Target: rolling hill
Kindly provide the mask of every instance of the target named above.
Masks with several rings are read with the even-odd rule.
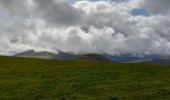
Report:
[[[132,63],[137,63],[154,64],[170,64],[170,59],[167,55],[167,57],[159,55],[147,55],[139,56],[135,56],[131,54],[121,55],[114,55],[114,56],[106,54],[97,54],[93,53],[85,54],[79,54],[77,55],[73,53],[59,51],[58,53],[54,53],[46,51],[38,52],[37,52],[33,50],[29,50],[21,53],[19,53],[13,56],[20,57],[26,57],[37,58],[54,59],[66,60],[77,59],[88,60],[105,61],[121,62]]]
[[[65,60],[47,59],[15,57],[4,57],[0,56],[0,100],[170,100],[170,65],[163,65],[141,64],[135,64],[106,62],[90,60],[84,60],[80,59],[72,60]]]
[[[24,57],[39,58],[53,59],[68,60],[74,59],[89,60],[104,61],[111,61],[110,59],[105,57],[105,56],[98,54],[82,54],[78,55],[71,53],[59,51],[58,53],[54,53],[45,51],[41,52],[37,52],[33,50],[30,50],[20,53],[14,55],[14,56],[19,57]]]

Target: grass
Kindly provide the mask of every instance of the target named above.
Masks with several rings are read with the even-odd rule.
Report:
[[[0,100],[170,100],[170,66],[166,65],[128,64],[124,64],[107,62],[85,61],[77,60],[64,61],[60,60],[51,60],[28,58],[4,57],[0,57]]]

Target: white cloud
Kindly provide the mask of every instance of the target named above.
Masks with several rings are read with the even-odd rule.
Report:
[[[157,7],[161,10],[166,10],[162,13],[153,11],[157,8],[148,5],[152,4],[152,3],[156,5],[159,2],[140,0],[124,0],[120,1],[114,0],[110,1],[106,0],[96,1],[75,1],[73,5],[65,3],[67,1],[49,0],[0,0],[0,9],[1,7],[0,14],[4,17],[0,17],[0,33],[0,54],[7,54],[13,52],[18,52],[29,49],[44,50],[48,50],[53,51],[60,50],[72,52],[77,53],[88,53],[93,52],[97,53],[120,54],[130,53],[135,54],[151,53],[156,54],[170,54],[170,35],[169,37],[170,29],[170,21],[168,17],[168,12],[169,7]],[[141,7],[145,7],[154,14],[148,17],[140,16],[133,17],[129,12],[132,9]],[[166,0],[162,1],[162,5],[168,2]],[[2,20],[7,20],[5,21],[1,21]]]

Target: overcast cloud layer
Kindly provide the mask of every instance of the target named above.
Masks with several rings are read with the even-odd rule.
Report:
[[[106,53],[115,55],[116,54],[124,54],[128,53],[133,54],[158,54],[165,55],[170,54],[170,5],[169,7],[170,1],[168,0],[99,0],[92,0],[88,1],[78,0],[77,1],[73,0],[0,0],[0,54],[11,54],[17,52],[21,52],[25,50],[31,49],[40,50],[46,50],[55,52],[59,50],[68,52],[81,53]],[[133,16],[130,11],[137,8],[144,8],[152,15],[148,16]]]

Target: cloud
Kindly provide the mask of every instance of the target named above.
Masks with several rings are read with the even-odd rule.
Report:
[[[168,15],[168,6],[162,7],[158,7],[158,9],[166,11],[164,12],[154,11],[156,8],[148,5],[154,4],[155,5],[159,2],[140,0],[102,0],[100,1],[96,0],[90,1],[86,0],[80,1],[70,1],[73,3],[69,4],[68,1],[59,0],[0,0],[0,15],[3,15],[0,18],[0,36],[0,54],[8,54],[16,52],[20,52],[29,49],[55,51],[59,50],[77,53],[106,53],[115,55],[116,54],[124,54],[129,53],[138,55],[139,54],[159,54],[163,55],[170,54],[170,35],[169,37],[170,29],[170,21]],[[130,10],[137,8],[141,8],[144,7],[151,12],[151,16],[135,16],[131,15]],[[160,1],[162,5],[169,2],[165,0]]]
[[[151,12],[149,13],[156,14],[170,14],[170,5],[169,7],[170,1],[168,0],[144,0],[144,2],[143,6],[149,10]]]
[[[77,9],[76,9],[72,7],[66,3],[58,0],[54,1],[55,0],[34,0],[35,6],[35,16],[41,18],[45,20],[50,24],[55,24],[59,26],[69,26],[76,25],[80,23],[81,23],[82,18],[83,14],[82,16],[83,13]]]

